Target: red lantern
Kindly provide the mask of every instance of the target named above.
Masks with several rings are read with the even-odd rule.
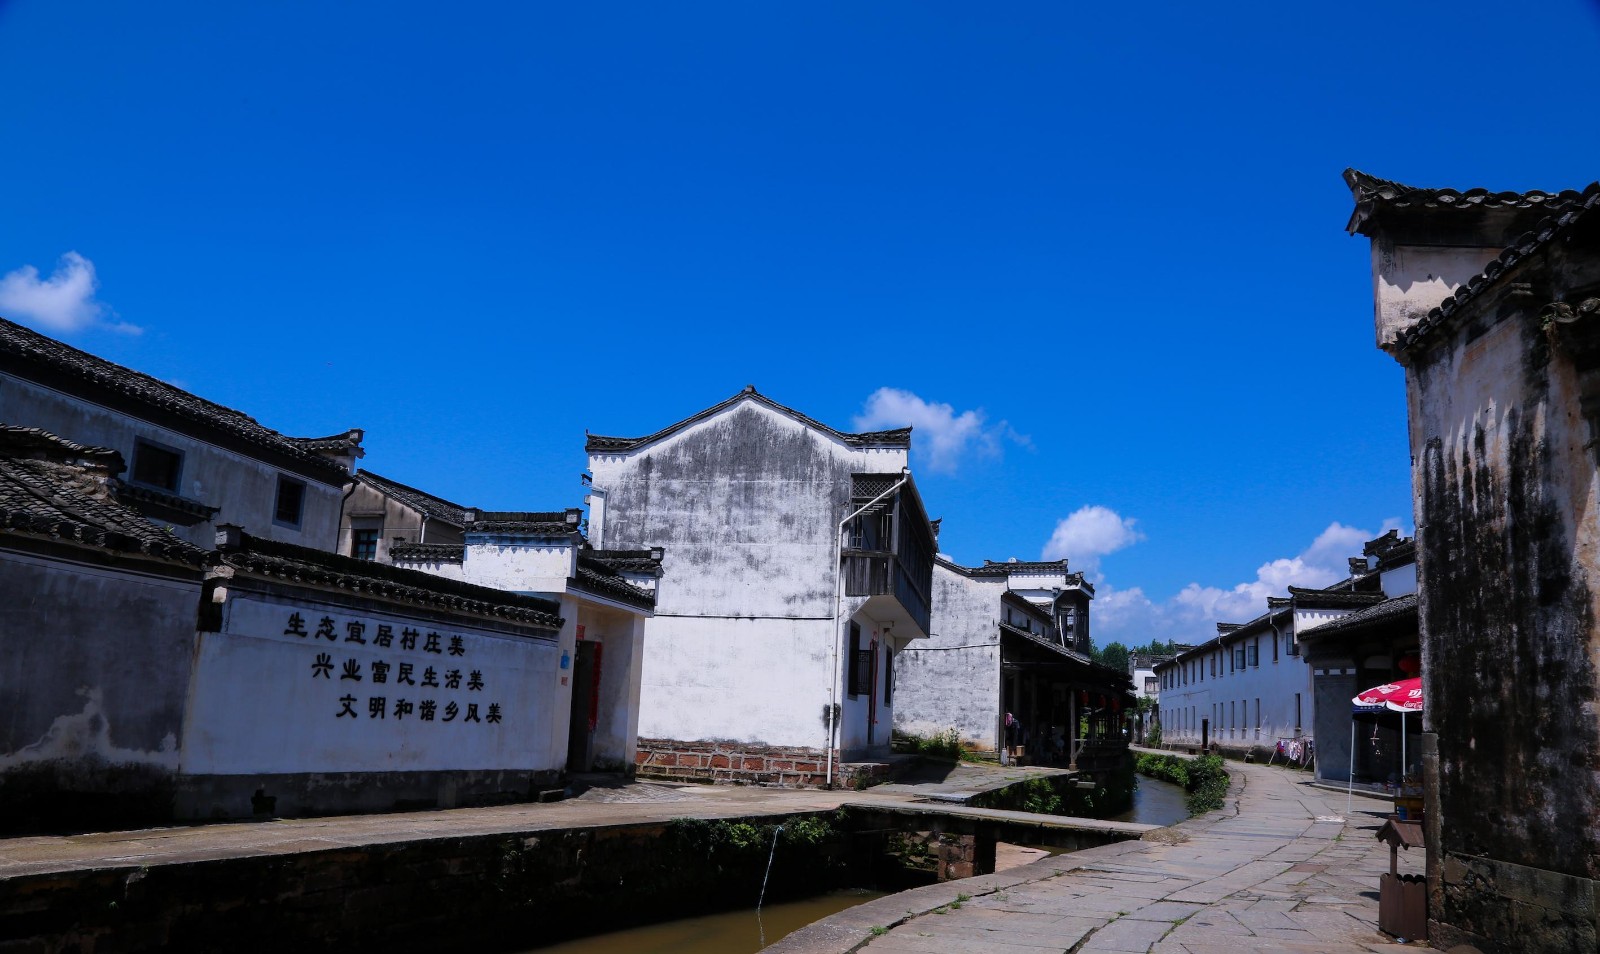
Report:
[[[1413,676],[1420,672],[1420,657],[1415,653],[1407,653],[1397,661],[1397,668],[1408,676]]]
[[[1088,694],[1086,690],[1080,690],[1080,704],[1084,706],[1088,706]]]

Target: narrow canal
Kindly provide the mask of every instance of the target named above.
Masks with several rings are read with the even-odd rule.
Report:
[[[1183,787],[1167,782],[1140,776],[1137,781],[1132,808],[1118,815],[1111,816],[1110,820],[1166,826],[1178,823],[1190,817],[1185,802],[1186,794]]]
[[[809,899],[765,905],[759,917],[753,909],[721,913],[634,928],[533,949],[526,954],[750,954],[804,926],[864,902],[884,896],[883,892],[850,889]],[[1139,777],[1132,807],[1112,820],[1166,826],[1188,819],[1184,789],[1167,782]]]
[[[859,904],[884,896],[883,892],[864,890],[847,890],[799,901],[767,904],[758,915],[753,909],[721,913],[629,929],[528,950],[527,954],[752,954],[767,945],[806,925]]]

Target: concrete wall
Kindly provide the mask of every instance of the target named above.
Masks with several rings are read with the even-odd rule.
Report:
[[[131,479],[137,438],[178,450],[183,456],[178,496],[219,509],[212,522],[172,527],[180,538],[209,549],[215,543],[215,524],[232,523],[256,536],[331,551],[337,546],[343,488],[209,443],[205,440],[12,377],[0,376],[0,402],[6,422],[42,428],[79,444],[104,446],[121,452],[130,469],[120,477]],[[306,483],[302,519],[299,529],[277,524],[274,515],[280,474]]]
[[[1000,711],[1000,654],[998,620],[1006,579],[997,577],[970,578],[936,561],[932,578],[932,635],[908,648],[901,656],[895,728],[925,737],[955,729],[965,745],[993,752],[998,746],[997,718]]]
[[[0,831],[82,824],[89,819],[135,824],[165,818],[169,811],[183,719],[200,588],[198,571],[141,572],[133,566],[98,566],[63,557],[27,553],[0,548],[0,593],[5,594],[0,620],[0,794]]]
[[[646,447],[623,453],[591,452],[591,529],[597,547],[615,550],[665,546],[664,577],[655,617],[648,623],[639,733],[647,737],[688,741],[726,739],[778,746],[826,746],[825,716],[834,675],[837,522],[847,514],[854,472],[898,473],[906,463],[905,449],[859,450],[750,399]],[[843,704],[841,745],[864,736],[863,709]],[[846,700],[841,665],[837,699]]]

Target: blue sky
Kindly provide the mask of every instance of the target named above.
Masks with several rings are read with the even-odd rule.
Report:
[[[580,501],[583,433],[645,434],[752,385],[837,428],[917,423],[917,478],[951,556],[964,562],[1065,553],[1100,581],[1096,640],[1204,636],[1213,617],[1259,612],[1266,590],[1323,577],[1387,522],[1411,527],[1402,372],[1373,345],[1367,241],[1347,236],[1346,165],[1418,185],[1512,189],[1581,187],[1600,175],[1590,97],[1600,20],[1591,4],[1105,5],[839,4],[135,4],[0,2],[0,88],[5,88],[0,302],[6,315],[304,436],[364,426],[370,469],[468,504],[497,509],[554,509]]]

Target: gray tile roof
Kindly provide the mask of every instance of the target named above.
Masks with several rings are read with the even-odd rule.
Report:
[[[580,554],[575,576],[569,579],[569,585],[594,595],[609,598],[647,610],[653,610],[656,602],[655,592],[633,585],[607,564]]]
[[[1344,177],[1353,194],[1356,204],[1346,231],[1364,234],[1368,223],[1379,214],[1395,210],[1462,211],[1495,209],[1539,210],[1536,214],[1557,214],[1581,203],[1582,194],[1573,190],[1550,192],[1538,190],[1493,192],[1478,187],[1464,191],[1447,188],[1419,188],[1372,176],[1352,168],[1345,171]]]
[[[395,562],[418,563],[464,563],[465,546],[460,544],[397,543],[391,545],[388,552],[391,560]]]
[[[661,563],[651,558],[651,550],[611,550],[590,549],[583,551],[582,556],[607,566],[618,572],[625,573],[649,574],[659,576],[662,572]]]
[[[451,580],[416,570],[392,566],[251,536],[231,526],[219,533],[218,559],[222,563],[248,573],[281,579],[296,584],[334,588],[400,603],[507,620],[544,629],[559,629],[563,624],[558,603],[550,600]]]
[[[357,472],[356,479],[431,519],[435,519],[456,527],[465,526],[467,507],[454,503],[443,498],[362,469]]]
[[[1302,640],[1313,641],[1335,635],[1339,635],[1391,625],[1416,624],[1418,607],[1416,594],[1408,594],[1375,604],[1305,631],[1302,635]]]
[[[137,416],[166,416],[216,431],[252,447],[268,450],[293,460],[306,470],[331,482],[342,483],[348,476],[343,467],[307,446],[327,439],[292,438],[266,427],[245,414],[204,399],[151,376],[120,366],[0,317],[0,370],[49,385],[57,385]]]
[[[558,536],[578,533],[579,521],[569,521],[569,515],[576,514],[581,521],[581,511],[574,510],[546,512],[510,512],[484,511],[468,509],[465,513],[464,531],[469,534],[498,534],[540,536]]]
[[[0,424],[0,539],[10,532],[60,540],[100,549],[142,555],[198,567],[207,562],[207,551],[174,536],[115,499],[116,475],[126,468],[120,454],[113,450],[76,444],[39,429]]]
[[[752,385],[730,398],[685,419],[644,437],[610,437],[591,434],[587,435],[585,448],[587,452],[622,451],[629,450],[658,441],[703,420],[707,419],[744,400],[750,399],[831,436],[851,446],[873,446],[910,447],[911,427],[873,432],[855,433],[843,432],[827,426],[761,394]]]
[[[1521,263],[1556,241],[1572,233],[1589,212],[1600,205],[1600,181],[1587,186],[1577,201],[1568,206],[1569,210],[1559,216],[1548,218],[1516,240],[1478,274],[1461,285],[1452,296],[1447,298],[1425,316],[1396,337],[1396,347],[1405,351],[1410,351],[1426,343],[1447,328],[1454,326],[1454,319],[1464,312],[1465,306],[1487,291],[1498,286],[1502,279]]]

